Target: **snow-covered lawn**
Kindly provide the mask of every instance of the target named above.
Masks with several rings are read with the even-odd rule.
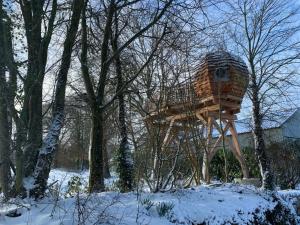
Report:
[[[78,176],[81,180],[83,184],[83,186],[87,186],[89,174],[89,172],[90,171],[86,170],[79,172],[73,172],[62,169],[52,169],[50,172],[48,182],[49,185],[52,185],[54,183],[60,187],[62,192],[65,192],[68,186],[68,182],[70,181],[72,177]],[[105,179],[105,186],[111,189],[114,187],[114,184],[117,179],[118,178],[114,175],[116,174],[112,174],[111,178],[107,179]]]
[[[252,224],[249,222],[254,220],[254,211],[256,217],[265,217],[264,213],[269,209],[272,210],[276,204],[270,196],[255,188],[250,186],[242,186],[230,184],[218,186],[201,186],[193,188],[163,193],[150,193],[144,192],[138,193],[134,192],[123,194],[116,192],[108,192],[90,195],[86,194],[75,195],[74,197],[63,198],[63,196],[56,198],[54,194],[38,202],[27,199],[17,202],[17,204],[5,204],[0,207],[0,225],[18,225],[25,224],[40,225],[81,224],[113,224],[121,224],[125,225],[142,224],[157,225],[180,224],[200,224],[204,221],[207,224]],[[72,176],[80,176],[85,182],[88,177],[88,173],[84,172],[80,174],[73,172],[68,172],[60,170],[52,170],[49,179],[49,185],[58,180],[55,184],[60,184],[60,191],[66,191],[68,182]],[[293,196],[300,196],[300,190],[295,191],[284,191],[278,192],[287,200]],[[5,216],[8,211],[11,211],[18,207],[18,212],[23,215],[14,218]],[[115,178],[105,181],[108,186],[112,185]]]

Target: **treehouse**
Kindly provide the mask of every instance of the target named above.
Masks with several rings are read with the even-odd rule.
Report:
[[[234,113],[240,112],[239,111],[242,100],[247,88],[249,82],[249,78],[247,66],[245,64],[241,59],[226,52],[216,52],[214,53],[208,53],[203,59],[198,68],[194,78],[194,88],[197,95],[202,101],[204,103],[208,106],[220,103],[222,103],[223,108],[221,109]]]
[[[248,178],[249,174],[239,145],[234,121],[236,118],[236,113],[240,112],[241,103],[249,82],[249,74],[246,64],[239,58],[227,52],[221,51],[217,51],[205,55],[196,69],[192,78],[182,83],[165,89],[163,93],[152,103],[148,105],[149,115],[144,119],[152,126],[162,125],[166,127],[163,140],[162,149],[165,149],[174,137],[178,136],[179,131],[187,128],[191,124],[200,124],[202,130],[205,130],[206,138],[206,145],[203,157],[202,174],[202,178],[208,182],[210,179],[208,166],[213,157],[218,149],[217,147],[223,139],[223,135],[230,131],[233,145],[232,151],[239,162],[240,163],[244,178]],[[213,140],[213,128],[220,134],[215,141]]]

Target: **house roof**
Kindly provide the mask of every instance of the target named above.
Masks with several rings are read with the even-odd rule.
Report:
[[[265,117],[262,123],[262,127],[264,130],[269,129],[281,127],[299,108],[296,108],[292,109],[284,110],[280,111],[272,112],[265,116]],[[243,119],[235,121],[237,133],[239,133],[239,134],[251,132],[253,130],[252,119],[250,118],[247,118]]]
[[[266,115],[262,123],[262,128],[265,130],[269,129],[278,128],[282,126],[299,108],[293,108],[295,109],[291,109],[271,112]],[[249,118],[239,119],[241,120],[236,120],[235,123],[236,129],[238,134],[249,133],[253,130],[252,120],[249,116]],[[217,137],[221,134],[215,129],[213,129],[212,134],[212,135],[215,139]],[[231,135],[228,131],[225,135]]]

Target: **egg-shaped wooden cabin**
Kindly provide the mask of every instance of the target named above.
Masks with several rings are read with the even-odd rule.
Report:
[[[233,107],[231,111],[239,112],[240,105],[247,88],[249,81],[249,75],[247,67],[243,60],[238,57],[231,54],[227,52],[221,51],[216,52],[208,53],[203,58],[195,74],[194,85],[195,91],[197,95],[200,99],[206,103],[205,105],[207,106],[216,104],[220,102],[220,100],[228,103],[228,105],[232,104]]]

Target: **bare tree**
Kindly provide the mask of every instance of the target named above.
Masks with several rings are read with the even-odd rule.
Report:
[[[67,82],[68,71],[70,67],[72,50],[75,40],[79,24],[81,12],[82,8],[84,4],[84,0],[74,0],[72,6],[72,15],[70,25],[67,31],[64,46],[60,68],[57,79],[54,102],[52,112],[52,119],[51,124],[49,128],[47,136],[44,138],[42,147],[39,152],[38,159],[33,175],[34,179],[34,187],[30,191],[30,195],[38,198],[43,196],[47,186],[47,182],[49,175],[54,154],[57,148],[60,132],[63,125],[64,115],[66,86]]]
[[[105,111],[118,97],[121,92],[124,91],[125,87],[135,79],[145,67],[145,65],[140,68],[129,80],[125,82],[121,89],[120,87],[116,94],[107,101],[105,101],[106,97],[105,91],[109,77],[109,70],[111,63],[115,60],[117,56],[132,44],[138,37],[142,35],[161,19],[171,4],[172,0],[167,1],[161,8],[159,3],[155,11],[154,16],[150,18],[150,22],[140,28],[114,51],[115,54],[109,55],[110,48],[109,47],[109,42],[111,38],[111,32],[113,25],[113,18],[115,13],[124,9],[140,1],[132,1],[124,2],[112,0],[107,2],[105,22],[104,28],[98,25],[98,29],[102,30],[102,40],[98,40],[101,42],[100,69],[97,83],[94,88],[92,76],[90,73],[87,61],[87,32],[86,34],[87,26],[85,20],[83,20],[82,27],[82,52],[81,56],[82,72],[92,114],[92,125],[90,149],[90,166],[89,189],[91,192],[104,190],[103,167],[103,156],[104,140],[103,136],[104,132],[104,115]],[[147,62],[152,58],[157,46],[156,45]],[[95,12],[96,17],[93,19],[100,21]],[[82,17],[86,17],[84,13]]]
[[[24,22],[28,53],[27,70],[26,78],[24,80],[24,99],[21,117],[23,123],[28,129],[26,132],[27,139],[25,145],[23,156],[24,164],[24,175],[27,176],[31,175],[34,169],[37,160],[38,150],[42,143],[42,95],[43,83],[47,61],[48,49],[54,28],[54,24],[57,8],[57,0],[49,1],[36,1],[31,4],[28,0],[19,2]],[[51,6],[49,18],[48,20],[44,20],[44,15],[48,9],[47,5]],[[43,32],[43,23],[46,23],[46,32]]]
[[[266,153],[266,149],[263,137],[263,132],[262,121],[267,111],[272,107],[278,105],[280,96],[285,96],[286,85],[290,85],[294,82],[293,77],[296,74],[288,67],[294,63],[299,62],[300,56],[299,52],[300,46],[300,42],[298,36],[300,29],[300,25],[297,16],[299,13],[299,7],[294,1],[274,0],[265,0],[261,1],[249,0],[243,0],[241,1],[235,1],[230,4],[230,17],[233,24],[231,28],[231,37],[246,58],[250,69],[250,83],[248,91],[248,95],[252,103],[253,132],[255,147],[255,152],[258,159],[263,183],[263,188],[270,189],[274,188],[273,176]]]
[[[117,164],[118,162],[117,170],[119,174],[120,184],[119,183],[120,188],[123,192],[132,190],[133,186],[133,160],[131,155],[128,137],[126,121],[126,108],[123,90],[122,90],[124,83],[124,76],[122,68],[123,68],[120,55],[115,53],[117,53],[119,44],[119,27],[118,12],[115,12],[114,17],[114,26],[115,30],[111,38],[111,42],[113,54],[116,54],[115,60],[115,65],[117,80],[117,85],[116,92],[118,96],[118,109],[119,127],[121,140],[117,155]]]
[[[37,1],[32,4],[28,1],[20,1],[17,3],[11,3],[12,7],[20,8],[24,22],[24,30],[27,43],[26,50],[28,51],[27,60],[22,63],[27,65],[26,75],[22,75],[18,68],[18,64],[14,59],[16,54],[13,42],[13,35],[11,35],[11,19],[13,12],[6,16],[7,26],[5,38],[5,49],[3,57],[5,64],[10,75],[9,80],[9,87],[5,92],[6,103],[9,110],[9,115],[14,121],[16,129],[16,142],[14,146],[16,166],[16,178],[15,187],[17,194],[23,191],[23,177],[31,175],[33,171],[37,158],[38,149],[41,145],[42,137],[42,93],[43,83],[47,61],[48,49],[54,27],[54,22],[57,9],[57,0],[49,1],[46,2],[42,1]],[[23,94],[17,94],[17,85],[19,82],[22,87]],[[20,100],[18,106],[19,110],[14,103],[17,95],[19,96],[18,100]],[[16,25],[20,31],[23,24],[21,23]]]
[[[188,155],[193,165],[191,169],[192,173],[188,174],[190,183],[193,178],[199,184],[200,180],[201,160],[204,145],[200,144],[204,138],[195,133],[199,126],[193,129],[185,130],[184,125],[182,128],[181,138],[184,136],[188,136],[194,133],[193,144],[187,143],[189,140],[185,137],[181,141],[177,140],[177,135],[173,138],[176,140],[170,143],[170,147],[162,146],[166,131],[167,124],[158,124],[153,126],[151,121],[147,120],[142,124],[135,122],[144,119],[151,113],[158,113],[169,99],[170,95],[175,96],[175,87],[182,82],[191,82],[194,66],[199,63],[200,54],[203,50],[206,42],[204,30],[207,31],[209,28],[201,18],[205,14],[204,9],[205,2],[191,1],[187,2],[185,1],[170,10],[168,27],[173,32],[165,38],[159,48],[156,56],[147,66],[140,77],[131,85],[130,106],[133,109],[129,112],[134,121],[130,121],[131,127],[130,131],[131,135],[131,141],[134,143],[136,151],[136,163],[140,174],[154,192],[162,189],[173,183],[179,178],[180,170],[182,159]],[[135,53],[132,67],[140,64],[144,59],[145,51],[150,43],[141,38],[139,40],[140,51]],[[152,32],[156,32],[161,29],[157,25]],[[173,129],[180,129],[179,126]]]

